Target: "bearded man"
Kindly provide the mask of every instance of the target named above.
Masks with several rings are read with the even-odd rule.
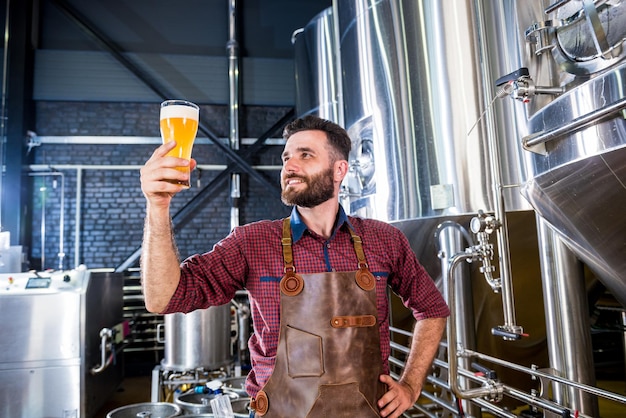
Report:
[[[238,227],[206,253],[194,255],[179,262],[170,220],[170,202],[189,175],[175,168],[189,163],[193,169],[197,162],[165,156],[175,143],[167,143],[156,149],[141,171],[141,186],[147,202],[141,270],[146,309],[158,313],[186,312],[229,303],[238,290],[248,290],[254,332],[249,341],[252,369],[247,377],[246,390],[253,400],[251,417],[281,418],[308,417],[399,417],[417,401],[442,336],[449,310],[439,291],[412,251],[407,239],[398,229],[384,222],[348,216],[339,203],[340,186],[349,169],[348,160],[351,142],[346,130],[331,122],[312,115],[291,122],[284,130],[285,146],[282,155],[281,186],[283,203],[293,206],[291,216],[283,219],[261,221]],[[410,352],[402,375],[398,381],[390,377],[388,359],[390,354],[388,286],[400,297],[416,319]]]

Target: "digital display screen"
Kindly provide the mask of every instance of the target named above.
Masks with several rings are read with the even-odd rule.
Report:
[[[28,279],[25,289],[44,289],[49,288],[51,282],[51,278],[45,278],[33,277]]]

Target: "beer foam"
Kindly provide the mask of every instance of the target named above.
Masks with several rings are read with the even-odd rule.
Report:
[[[193,119],[198,120],[199,114],[199,110],[190,106],[180,105],[170,105],[161,108],[160,115],[160,119],[173,118],[182,118]]]

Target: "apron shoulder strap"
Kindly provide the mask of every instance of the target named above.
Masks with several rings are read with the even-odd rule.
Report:
[[[295,267],[293,263],[292,240],[291,235],[290,218],[283,218],[282,239],[282,249],[284,261],[284,265],[285,273],[289,272],[295,272]]]
[[[362,241],[360,237],[353,231],[352,227],[348,226],[352,239],[356,255],[357,255],[359,269],[366,269],[368,268],[364,252],[362,245]]]
[[[362,245],[362,241],[349,224],[348,227],[351,235],[355,251],[358,261],[358,269],[356,273],[356,283],[364,290],[369,291],[375,289],[375,279],[373,275],[369,270]]]

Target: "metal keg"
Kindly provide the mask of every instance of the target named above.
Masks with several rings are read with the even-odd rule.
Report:
[[[184,418],[205,418],[209,417],[213,418],[215,416],[211,413],[206,413],[208,414],[198,414],[184,415]],[[249,418],[249,412],[245,413],[238,413],[234,411],[233,410],[234,414],[233,414],[235,418]]]
[[[175,398],[175,403],[182,408],[187,413],[194,413],[198,414],[205,413],[211,413],[212,411],[210,401],[215,398],[218,394],[210,393],[196,393],[192,391],[180,395]],[[231,399],[231,404],[240,397],[234,393],[228,393],[227,396]]]
[[[167,418],[180,416],[183,412],[182,408],[174,404],[162,402],[158,402],[154,403],[143,403],[133,404],[121,407],[109,412],[106,416],[106,418],[135,418],[139,417],[146,418]]]
[[[216,394],[203,394],[190,392],[179,396],[175,399],[175,403],[183,409],[186,417],[190,414],[209,414],[201,416],[213,416],[210,403],[211,399],[215,398]],[[223,394],[227,395],[230,399],[231,406],[235,417],[249,417],[249,412],[250,398],[239,398],[237,394],[232,392],[228,393],[226,392]]]
[[[200,368],[208,370],[218,369],[232,362],[230,337],[231,333],[231,325],[230,304],[218,306],[197,310],[186,314],[178,313],[164,315],[164,358],[161,364],[165,370],[181,371],[194,370]]]

